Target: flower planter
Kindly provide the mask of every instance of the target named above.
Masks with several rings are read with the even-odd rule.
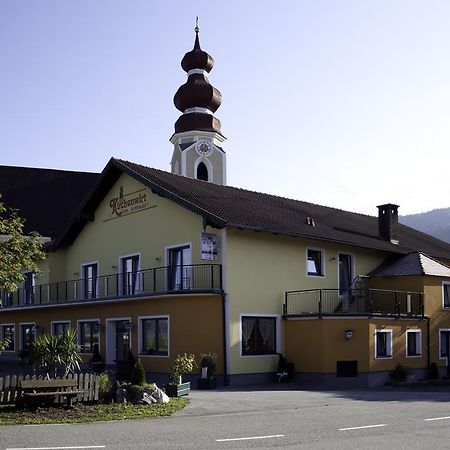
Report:
[[[185,383],[177,384],[168,384],[164,386],[165,393],[170,397],[179,397],[184,395],[188,395],[190,391],[190,382],[183,382]]]
[[[202,378],[198,379],[198,389],[213,389],[217,387],[217,379],[213,377],[209,377],[211,378]]]

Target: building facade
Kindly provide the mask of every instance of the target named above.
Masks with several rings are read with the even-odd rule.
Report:
[[[171,141],[174,146],[170,173],[112,157],[101,174],[91,174],[84,196],[70,209],[64,202],[46,210],[47,221],[36,229],[49,238],[48,255],[39,274],[27,273],[23,287],[11,294],[3,293],[0,311],[0,336],[11,336],[11,346],[0,358],[13,360],[30,347],[37,334],[62,332],[68,327],[76,328],[84,360],[87,364],[96,345],[108,366],[127,358],[130,351],[140,357],[149,376],[167,374],[174,357],[181,353],[217,353],[216,373],[225,384],[257,383],[273,380],[281,353],[293,363],[298,380],[329,385],[380,384],[398,363],[411,368],[415,377],[424,377],[433,361],[444,371],[449,347],[450,319],[450,245],[398,223],[396,204],[380,205],[377,218],[226,186],[226,168],[220,122],[214,115],[221,102],[220,92],[209,84],[208,75],[213,65],[212,57],[200,48],[197,28],[194,49],[183,57],[182,65],[189,79],[176,93],[174,103],[181,112]],[[36,181],[28,182],[37,169],[23,169],[22,189],[11,189],[12,177],[3,177],[0,188],[10,206],[22,205],[23,216],[34,225],[42,213],[28,209],[25,192],[37,189]],[[39,174],[57,189],[56,170]],[[3,174],[14,169],[2,166]],[[50,230],[56,219],[57,230]],[[50,189],[48,196],[59,195]]]

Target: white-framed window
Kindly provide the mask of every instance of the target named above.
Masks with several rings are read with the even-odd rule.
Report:
[[[5,324],[1,324],[0,333],[0,339],[9,338],[9,343],[7,347],[5,347],[4,351],[7,352],[14,352],[15,350],[15,324],[9,323]]]
[[[93,353],[94,347],[96,345],[100,347],[100,319],[87,319],[77,321],[77,326],[78,342],[80,346],[80,353]]]
[[[120,279],[121,277],[120,290],[121,294],[126,296],[129,295],[133,295],[139,293],[140,289],[140,254],[132,254],[120,257]]]
[[[143,356],[157,356],[168,357],[170,350],[170,325],[169,316],[142,316],[138,317],[138,326],[139,354]]]
[[[444,281],[442,284],[442,296],[443,308],[447,308],[450,309],[450,282],[448,282]]]
[[[82,264],[81,268],[82,280],[82,299],[92,299],[98,297],[98,262],[93,262],[91,263]]]
[[[317,276],[321,277],[325,276],[324,263],[324,251],[319,249],[307,248],[307,256],[306,260],[307,268],[306,273],[307,271],[307,276]]]
[[[51,331],[52,335],[54,335],[59,336],[64,334],[71,326],[71,322],[69,321],[52,321],[51,324]]]
[[[241,356],[255,356],[272,355],[280,353],[281,344],[280,325],[280,315],[240,314],[241,335]]]
[[[415,329],[417,330],[406,330],[406,356],[409,358],[418,357],[422,357],[422,334],[421,330]]]
[[[375,333],[375,358],[379,359],[388,358],[392,358],[393,354],[392,349],[392,330],[386,329],[377,329]]]
[[[450,329],[439,329],[439,358],[442,359],[446,359],[449,354],[448,351],[448,344],[450,341]]]
[[[36,336],[36,323],[32,322],[33,323],[20,323],[20,350],[31,350],[31,347],[35,340]]]

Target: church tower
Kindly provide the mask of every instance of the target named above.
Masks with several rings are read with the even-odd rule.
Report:
[[[226,139],[221,133],[221,123],[214,115],[222,100],[221,92],[209,83],[208,76],[214,64],[213,58],[200,48],[198,23],[195,29],[195,41],[193,50],[185,54],[181,62],[181,66],[188,76],[187,82],[178,89],[174,97],[174,103],[176,107],[182,114],[175,123],[175,132],[169,141],[175,146],[171,162],[171,172],[188,177],[225,185],[226,181],[226,156],[220,145]]]

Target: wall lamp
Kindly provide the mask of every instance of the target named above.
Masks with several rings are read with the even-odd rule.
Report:
[[[353,335],[354,335],[354,331],[352,329],[348,329],[344,331],[345,335],[345,338],[348,340],[352,339]]]

